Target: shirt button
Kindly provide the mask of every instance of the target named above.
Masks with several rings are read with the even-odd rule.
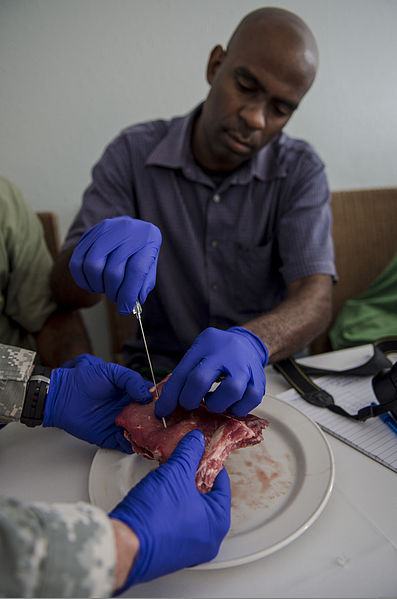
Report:
[[[216,283],[213,283],[211,286],[212,290],[215,291],[217,290],[218,286]]]
[[[211,242],[211,246],[214,248],[216,248],[218,244],[218,241],[216,240],[212,240]]]
[[[220,202],[220,198],[221,199],[219,194],[214,194],[213,199],[213,200],[215,203],[219,203]]]

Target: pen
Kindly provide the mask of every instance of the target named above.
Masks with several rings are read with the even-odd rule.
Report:
[[[387,414],[381,414],[380,417],[385,424],[397,435],[397,421],[391,416]]]
[[[384,423],[397,435],[397,422],[390,414],[386,413],[378,415]],[[372,403],[371,405],[378,405],[373,403]]]

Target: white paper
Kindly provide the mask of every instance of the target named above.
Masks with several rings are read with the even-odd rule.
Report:
[[[304,400],[293,388],[278,395],[279,398],[287,402],[300,410],[321,426],[324,430],[386,466],[397,473],[397,435],[378,417],[371,418],[364,422],[356,421],[334,413],[328,409],[315,406]],[[371,377],[329,375],[313,379],[315,383],[333,396],[335,404],[340,406],[351,414],[356,414],[358,410],[376,401],[371,382]]]

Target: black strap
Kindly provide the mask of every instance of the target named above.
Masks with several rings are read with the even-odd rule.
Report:
[[[386,337],[373,342],[374,350],[373,355],[367,362],[360,366],[343,370],[335,370],[306,366],[298,363],[292,358],[285,359],[273,364],[274,368],[281,373],[284,377],[297,391],[305,400],[319,407],[325,407],[338,414],[358,420],[364,421],[371,417],[376,416],[397,408],[397,399],[390,402],[372,406],[366,406],[353,415],[349,413],[341,407],[336,405],[332,396],[326,391],[314,383],[309,375],[326,375],[330,374],[339,375],[373,376],[383,369],[391,367],[392,364],[385,354],[397,351],[397,337]]]
[[[22,423],[30,427],[42,425],[45,403],[49,387],[52,368],[36,365],[28,382],[26,391],[24,404],[20,420]]]

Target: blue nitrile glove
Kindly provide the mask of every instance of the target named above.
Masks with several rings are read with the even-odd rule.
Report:
[[[126,583],[119,593],[134,584],[148,581],[186,567],[190,567],[213,559],[218,553],[220,545],[230,526],[231,494],[229,477],[224,467],[218,475],[210,492],[202,494],[198,491],[195,482],[196,471],[205,446],[204,436],[200,430],[193,430],[181,440],[168,461],[150,473],[135,486],[108,516],[126,523],[138,536],[140,544],[137,556]]]
[[[82,363],[74,368],[59,368],[52,371],[44,412],[43,426],[60,428],[81,439],[105,448],[116,449],[132,454],[131,445],[124,436],[122,427],[115,425],[115,419],[124,407],[133,401],[145,403],[153,399],[149,391],[152,383],[146,381],[137,373],[122,366],[97,359],[97,363],[91,364]]]
[[[85,353],[77,356],[73,359],[62,364],[61,368],[74,368],[83,364],[87,365],[94,364],[102,364],[105,362],[100,358],[89,353]]]
[[[169,380],[165,383],[155,407],[155,414],[159,417],[167,417],[174,411],[178,404],[187,409],[196,409],[204,397],[206,405],[211,411],[220,413],[226,411],[236,416],[245,416],[260,403],[265,392],[266,380],[264,369],[268,361],[268,351],[264,343],[253,333],[242,327],[233,327],[225,331],[214,328],[207,328],[198,336],[175,369]],[[223,378],[215,391],[208,393],[212,385],[219,377]]]
[[[76,283],[81,287],[91,292],[105,293],[108,299],[116,303],[119,314],[130,314],[138,298],[142,305],[148,294],[155,286],[157,262],[162,239],[159,228],[151,223],[125,216],[104,220],[85,232],[79,241],[72,255],[69,266],[72,275]]]

